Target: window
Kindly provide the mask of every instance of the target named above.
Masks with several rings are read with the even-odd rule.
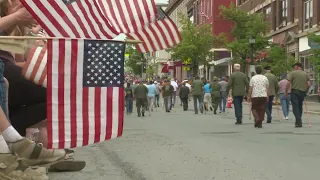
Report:
[[[264,11],[265,15],[267,15],[271,14],[271,6],[267,6]]]
[[[187,13],[188,17],[193,24],[194,22],[195,19],[194,18],[194,12],[193,8],[190,8]]]
[[[282,14],[280,14],[281,22],[279,23],[283,23],[279,25],[282,26],[280,25],[285,26],[286,26],[288,15],[288,0],[281,0],[281,4],[279,5],[281,5],[281,9],[280,13]]]
[[[304,3],[304,13],[303,30],[307,30],[311,28],[312,26],[313,10],[313,0],[305,0]]]

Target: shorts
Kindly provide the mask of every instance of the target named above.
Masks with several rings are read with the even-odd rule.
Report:
[[[205,93],[204,96],[204,103],[208,103],[211,102],[211,94],[209,93]]]
[[[0,105],[6,116],[8,118],[7,101],[7,90],[6,83],[4,77],[4,65],[2,61],[0,61]]]

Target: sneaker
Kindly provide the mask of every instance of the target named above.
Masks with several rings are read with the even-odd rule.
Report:
[[[285,120],[288,120],[288,117],[285,117]]]
[[[66,152],[65,150],[51,149],[50,150],[43,147],[39,144],[34,143],[34,142],[25,138],[21,140],[13,143],[9,143],[9,147],[12,153],[18,157],[20,161],[21,161],[27,166],[31,166],[45,164],[55,162],[62,159],[66,156]]]
[[[44,167],[29,167],[25,166],[20,162],[18,162],[18,157],[17,157],[12,154],[0,154],[0,179],[3,180],[47,180],[49,179],[47,175],[47,169]]]

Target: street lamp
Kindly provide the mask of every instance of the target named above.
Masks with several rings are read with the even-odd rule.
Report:
[[[251,36],[249,40],[251,51],[251,55],[250,70],[250,77],[252,77],[252,75],[255,71],[254,58],[254,49],[253,49],[255,42],[255,40],[253,36]]]

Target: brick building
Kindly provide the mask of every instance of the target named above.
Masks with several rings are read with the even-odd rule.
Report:
[[[186,15],[190,20],[196,24],[208,24],[212,25],[212,31],[213,35],[218,35],[221,33],[225,33],[231,38],[229,34],[231,27],[232,29],[232,24],[224,19],[220,18],[219,13],[220,15],[220,6],[225,5],[223,6],[228,6],[232,3],[235,4],[237,0],[169,0],[169,4],[167,8],[166,7],[166,12],[172,19],[176,23],[178,27],[180,27],[179,23],[178,14],[181,13]],[[210,80],[213,76],[223,76],[231,74],[231,69],[229,65],[228,59],[230,59],[231,53],[226,49],[214,49],[211,51],[217,51],[218,55],[216,59],[214,59],[215,62],[219,62],[219,64],[215,63],[215,68],[211,67],[212,68],[206,67],[205,72],[200,65],[200,75]]]
[[[291,55],[304,64],[305,70],[310,75],[310,79],[314,81],[317,75],[313,72],[313,68],[312,63],[309,57],[311,54],[311,47],[310,42],[307,36],[309,32],[310,33],[315,32],[320,35],[320,0],[237,0],[236,4],[240,9],[248,11],[250,13],[264,13],[267,21],[269,22],[269,34],[267,34],[271,41],[283,45],[286,49],[287,53]]]

